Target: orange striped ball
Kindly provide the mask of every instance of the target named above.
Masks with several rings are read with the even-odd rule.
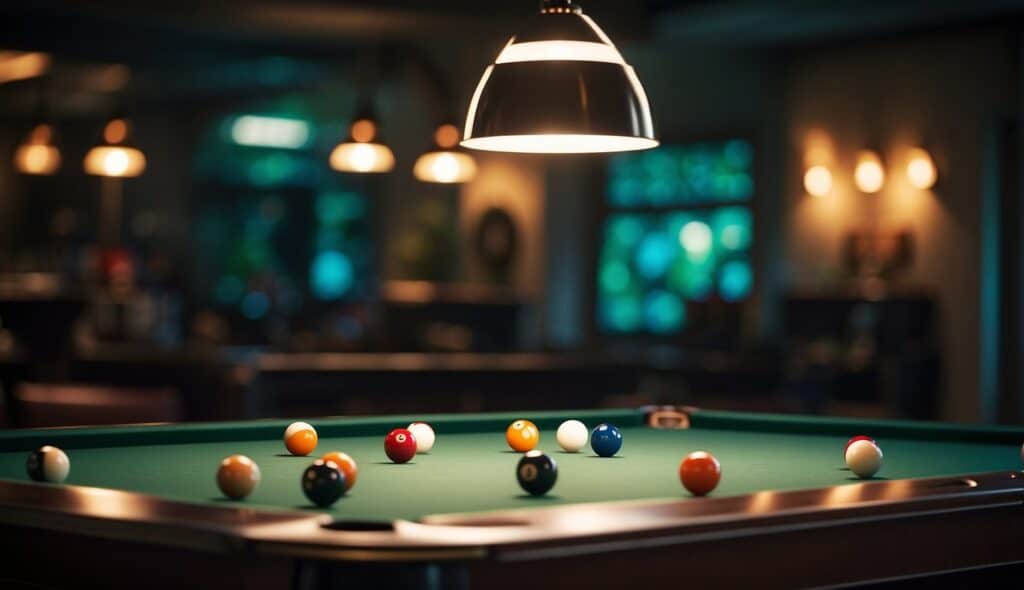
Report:
[[[301,456],[306,456],[313,452],[317,446],[318,438],[317,432],[310,424],[303,422],[296,422],[289,425],[284,434],[283,440],[287,449],[292,455]]]
[[[351,489],[356,482],[358,475],[358,468],[354,459],[345,453],[336,451],[333,451],[323,455],[322,459],[326,462],[331,462],[335,463],[344,475],[345,479],[346,491]]]

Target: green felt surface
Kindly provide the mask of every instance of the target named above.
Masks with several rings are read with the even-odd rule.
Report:
[[[366,520],[416,519],[429,514],[532,507],[566,503],[653,498],[687,498],[677,478],[678,461],[688,452],[701,449],[713,452],[723,464],[723,480],[714,495],[746,494],[762,490],[785,490],[834,486],[856,481],[843,465],[842,448],[849,435],[867,433],[877,438],[885,454],[885,464],[878,477],[896,479],[1020,469],[1021,430],[932,426],[913,423],[851,421],[709,412],[695,415],[690,430],[657,430],[644,427],[638,411],[429,417],[439,434],[435,450],[401,466],[388,462],[383,451],[383,437],[391,428],[406,425],[411,417],[311,420],[322,434],[316,455],[332,450],[346,451],[358,461],[361,475],[355,488],[327,512],[340,518]],[[259,463],[263,482],[244,504],[267,509],[310,508],[299,487],[300,475],[311,459],[288,456],[279,438],[286,422],[36,431],[0,434],[0,478],[25,481],[25,450],[50,442],[66,448],[73,464],[68,483],[142,492],[189,502],[233,504],[221,497],[213,479],[221,458],[239,452]],[[503,428],[516,417],[532,417],[542,429],[541,448],[549,451],[559,464],[558,482],[548,497],[526,497],[514,479],[519,455],[506,448]],[[598,458],[588,451],[570,455],[559,450],[554,435],[559,420],[578,416],[591,427],[605,419],[622,426],[625,443],[617,458]]]

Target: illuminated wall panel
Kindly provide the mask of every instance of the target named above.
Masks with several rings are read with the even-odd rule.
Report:
[[[749,297],[754,286],[750,257],[753,235],[753,222],[749,203],[753,196],[753,149],[748,141],[737,139],[724,141],[665,146],[653,151],[618,155],[610,161],[606,196],[608,212],[602,225],[597,275],[597,324],[604,333],[615,334],[672,335],[686,329],[689,303],[709,301],[740,302]]]

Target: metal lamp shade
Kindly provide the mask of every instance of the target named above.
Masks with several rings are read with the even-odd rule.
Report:
[[[553,8],[544,7],[524,32],[513,37],[490,67],[486,69],[472,98],[467,117],[462,145],[472,149],[528,153],[596,153],[649,149],[657,146],[648,99],[635,73],[601,29],[575,5],[568,4]]]

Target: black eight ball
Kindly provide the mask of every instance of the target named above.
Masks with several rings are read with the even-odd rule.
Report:
[[[555,484],[558,472],[557,465],[553,459],[541,451],[533,450],[524,454],[517,466],[516,474],[519,485],[527,492],[533,495],[542,495],[548,492]]]
[[[315,460],[304,472],[302,478],[302,489],[308,499],[317,506],[324,507],[330,506],[346,492],[346,485],[344,473],[332,462],[326,462],[322,460]]]

